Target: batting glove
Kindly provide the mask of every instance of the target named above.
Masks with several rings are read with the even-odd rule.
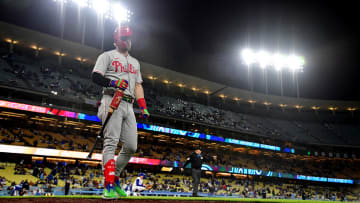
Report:
[[[142,117],[145,119],[149,117],[150,115],[147,109],[145,108],[144,110],[142,107]]]
[[[113,87],[118,88],[124,90],[126,90],[128,86],[128,81],[123,79],[119,79],[121,80],[111,80],[110,82],[110,86]]]
[[[147,119],[150,115],[147,109],[145,99],[143,98],[141,98],[137,100],[139,106],[142,111],[142,118],[146,119],[146,117]]]

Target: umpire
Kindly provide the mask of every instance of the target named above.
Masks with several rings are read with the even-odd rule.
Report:
[[[185,167],[190,163],[191,163],[191,167],[193,183],[193,197],[198,197],[198,187],[200,182],[201,174],[201,167],[204,161],[208,161],[212,160],[216,161],[216,156],[214,156],[211,158],[206,157],[201,154],[201,148],[198,146],[195,150],[187,159],[187,160],[184,165],[182,169],[181,167],[181,172],[183,172]]]

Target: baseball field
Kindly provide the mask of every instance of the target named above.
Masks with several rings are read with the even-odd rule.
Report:
[[[28,203],[30,202],[35,203],[39,202],[44,203],[57,203],[68,202],[72,203],[99,202],[110,202],[133,203],[140,202],[153,203],[157,202],[162,203],[175,202],[180,203],[185,202],[198,203],[202,202],[206,203],[227,202],[233,202],[254,203],[259,202],[278,203],[282,203],[286,202],[293,203],[299,202],[303,203],[322,202],[330,202],[328,201],[302,200],[286,200],[264,199],[238,198],[233,198],[201,197],[164,197],[144,196],[136,197],[132,196],[114,200],[105,200],[100,197],[102,196],[86,195],[76,195],[72,196],[55,196],[51,197],[37,196],[29,196],[23,197],[15,196],[17,197],[9,196],[0,196],[0,202],[12,203],[17,202],[23,202]]]

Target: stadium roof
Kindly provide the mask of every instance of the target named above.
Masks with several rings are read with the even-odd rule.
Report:
[[[237,99],[241,102],[253,103],[257,105],[268,105],[285,108],[293,108],[329,110],[346,110],[353,111],[360,108],[360,101],[354,101],[324,100],[288,97],[262,94],[236,88],[229,87],[224,85],[174,71],[161,67],[144,62],[141,62],[143,77],[152,78],[162,81],[166,81],[174,85],[182,84],[189,88],[199,92],[226,98],[227,99]],[[20,45],[29,46],[36,45],[42,47],[44,51],[54,52],[63,50],[66,55],[65,57],[71,57],[75,59],[79,57],[87,59],[87,63],[94,64],[97,57],[102,51],[99,49],[83,45],[79,43],[61,39],[53,36],[32,30],[10,24],[4,22],[0,22],[0,34],[1,40],[10,39],[18,41]]]

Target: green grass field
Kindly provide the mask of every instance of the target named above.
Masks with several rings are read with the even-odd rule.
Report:
[[[236,198],[232,198],[210,197],[167,197],[163,196],[159,197],[151,196],[144,196],[136,197],[133,196],[129,197],[122,198],[120,199],[133,200],[158,200],[191,201],[216,201],[237,202],[261,202],[282,203],[286,202],[293,203],[299,202],[304,203],[311,203],[315,202],[317,203],[321,202],[325,202],[329,203],[329,201],[325,201],[305,200],[280,200],[266,199]],[[74,199],[78,198],[85,199],[96,199],[101,198],[101,196],[87,195],[74,195],[70,196],[54,196],[50,197],[42,196],[24,196],[26,197],[20,196],[0,196],[0,199],[12,198],[10,199],[17,198],[49,198],[65,198]]]

